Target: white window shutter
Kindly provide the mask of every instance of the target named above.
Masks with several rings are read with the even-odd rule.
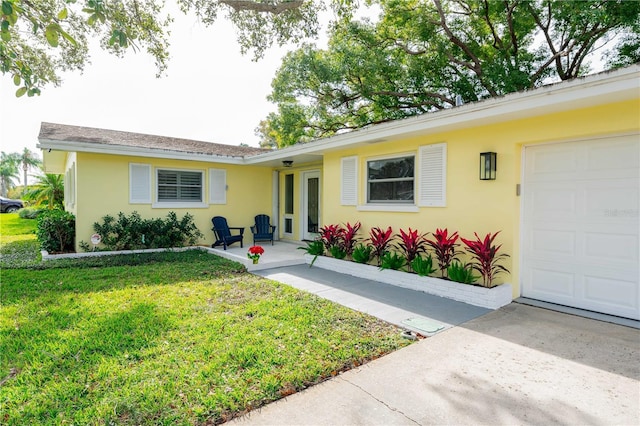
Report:
[[[209,169],[209,204],[226,204],[226,170],[222,169]]]
[[[74,162],[69,170],[69,198],[71,206],[75,205],[76,199],[76,180],[75,182],[76,176],[76,166]]]
[[[146,204],[151,203],[151,165],[147,164],[141,164],[129,163],[129,203],[134,204]]]
[[[358,159],[356,155],[351,157],[345,157],[341,159],[341,205],[357,205],[358,187],[358,170],[357,172]]]
[[[442,207],[446,206],[446,164],[447,160],[446,153],[446,143],[421,146],[419,150],[419,171],[418,194],[418,205],[422,207]]]

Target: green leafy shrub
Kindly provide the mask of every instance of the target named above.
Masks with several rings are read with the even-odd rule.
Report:
[[[343,259],[346,257],[347,253],[342,247],[338,246],[333,246],[330,248],[330,252],[333,257],[337,259]]]
[[[44,209],[35,208],[31,207],[25,207],[27,208],[20,209],[18,213],[20,218],[25,219],[36,219],[40,216],[39,215],[43,213]]]
[[[431,274],[435,272],[435,268],[433,268],[433,260],[431,255],[426,256],[428,257],[416,256],[411,263],[411,268],[414,272],[420,276],[426,276]]]
[[[323,255],[325,246],[323,241],[319,239],[311,241],[308,241],[306,247],[300,247],[297,249],[305,250],[307,254],[314,256],[313,260],[310,264],[310,268],[317,258],[319,256]]]
[[[406,262],[405,257],[394,252],[385,252],[381,259],[380,269],[389,269],[398,270],[404,266]]]
[[[42,249],[53,253],[66,252],[70,252],[74,251],[75,232],[75,215],[58,209],[52,209],[44,212],[38,217],[37,230],[36,234],[39,242]]]
[[[453,281],[461,283],[470,284],[474,283],[477,279],[477,277],[473,275],[473,267],[470,265],[464,265],[457,261],[453,261],[449,266],[447,270],[449,279]]]
[[[354,247],[352,254],[352,260],[358,263],[365,264],[369,262],[372,258],[373,254],[373,247],[369,245],[359,244]]]
[[[102,223],[94,223],[93,228],[102,238],[104,249],[117,251],[142,249],[182,247],[195,244],[203,235],[194,223],[191,215],[187,213],[179,220],[175,212],[169,212],[166,218],[144,219],[135,211],[128,216],[121,212],[118,215],[117,219],[110,215],[103,216]],[[85,250],[89,250],[90,246],[84,241],[79,245]]]

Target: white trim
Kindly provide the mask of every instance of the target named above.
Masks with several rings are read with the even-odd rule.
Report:
[[[279,178],[280,172],[275,169],[272,173],[272,223],[278,224],[280,212],[279,207]],[[274,235],[274,240],[278,241],[281,230],[278,226]]]
[[[152,203],[152,180],[151,165],[142,163],[129,163],[129,204],[148,204]],[[144,195],[137,198],[132,197],[136,191],[134,188],[134,178],[140,178],[140,176],[134,174],[133,169],[138,167],[138,171],[143,172],[146,168],[146,176],[144,176],[147,180],[147,190],[146,194],[136,194],[139,195]],[[146,182],[142,182],[143,184]]]
[[[204,162],[230,164],[246,164],[245,157],[237,156],[228,156],[198,153],[191,153],[153,148],[130,147],[91,143],[70,141],[61,141],[44,138],[39,140],[37,147],[43,150],[48,149],[71,152],[80,152],[141,157],[150,158],[154,158],[197,161]]]
[[[317,233],[311,233],[307,231],[308,227],[308,218],[309,214],[308,209],[308,194],[307,187],[308,179],[317,177],[318,181],[318,221],[317,226],[319,230],[322,223],[322,188],[321,171],[319,170],[309,170],[301,173],[301,202],[302,200],[301,207],[300,221],[301,229],[301,240],[313,240],[317,235]]]
[[[417,156],[415,151],[411,151],[412,152],[396,153],[386,155],[382,155],[365,158],[365,168],[364,172],[365,188],[365,194],[364,201],[367,203],[364,205],[381,206],[389,205],[394,206],[415,206],[417,191]],[[396,159],[401,158],[405,158],[408,157],[413,157],[414,166],[413,187],[413,200],[406,202],[399,200],[389,200],[388,203],[378,200],[369,203],[369,181],[368,170],[369,172],[368,163],[371,161],[379,161]],[[393,211],[405,211],[403,210],[394,210]]]
[[[155,202],[152,204],[152,208],[209,208],[209,205],[207,203],[197,202],[193,203],[179,202]]]
[[[357,205],[357,211],[368,211],[391,212],[408,212],[410,213],[419,212],[419,208],[415,205],[401,204],[369,204],[365,205]]]
[[[193,206],[194,208],[205,207],[209,207],[205,202],[205,171],[201,169],[187,169],[164,167],[155,167],[155,183],[154,187],[155,191],[155,199],[152,207],[159,208],[167,206],[172,207],[188,207]],[[159,182],[158,175],[159,171],[168,171],[185,172],[200,173],[201,177],[201,200],[192,202],[186,201],[160,201],[158,196]]]

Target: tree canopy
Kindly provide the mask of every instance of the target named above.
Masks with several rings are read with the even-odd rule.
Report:
[[[508,0],[500,1],[478,0],[378,0],[382,13],[377,21],[341,21],[333,27],[328,48],[323,50],[307,44],[286,56],[272,83],[271,101],[277,105],[277,112],[270,114],[255,131],[262,136],[262,146],[284,146],[328,136],[369,125],[451,107],[461,101],[467,102],[532,88],[550,81],[571,79],[590,72],[590,59],[600,54],[610,67],[623,66],[640,60],[640,2],[617,0]]]
[[[158,77],[167,69],[169,57],[168,50],[172,18],[163,10],[164,0],[1,0],[0,31],[0,68],[3,74],[12,78],[17,87],[16,96],[37,95],[49,84],[57,85],[61,83],[60,72],[65,71],[81,71],[89,60],[90,40],[98,39],[102,48],[117,55],[123,55],[126,50],[144,50],[155,59]],[[176,0],[182,11],[194,13],[208,26],[222,15],[233,22],[237,30],[238,42],[243,53],[253,51],[255,59],[260,58],[273,43],[281,45],[316,35],[319,28],[318,13],[332,6],[340,16],[351,13],[353,0]]]

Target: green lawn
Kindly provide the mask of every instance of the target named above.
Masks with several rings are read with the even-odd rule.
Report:
[[[0,311],[0,424],[216,424],[282,397],[407,344],[396,328],[378,320],[275,282],[246,273],[240,265],[199,251],[163,253],[45,262],[26,268],[3,269],[1,277],[2,303]]]
[[[41,261],[41,256],[39,250],[39,245],[36,239],[36,229],[37,221],[34,219],[21,219],[17,213],[0,214],[0,270],[8,268],[19,267],[24,267],[36,264]]]

